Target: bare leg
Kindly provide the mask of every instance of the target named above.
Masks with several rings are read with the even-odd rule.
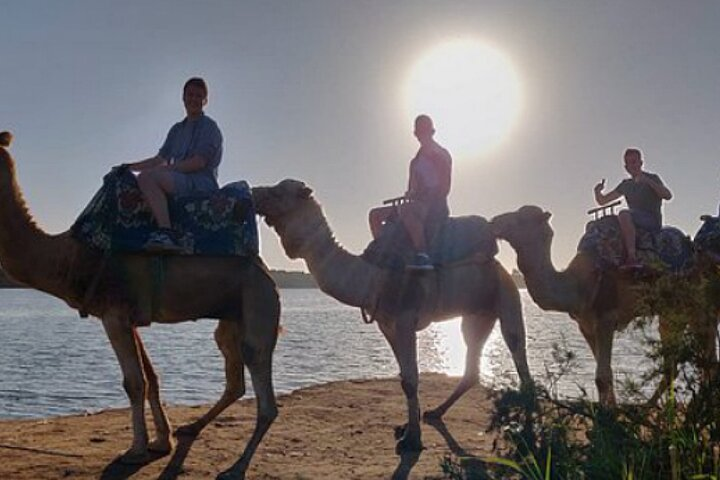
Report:
[[[131,414],[133,429],[133,439],[131,447],[123,454],[121,461],[134,464],[147,462],[149,458],[148,453],[148,435],[144,417],[145,383],[138,346],[132,328],[122,316],[115,314],[109,314],[101,320],[117,357],[123,374],[123,385],[131,403]]]
[[[637,263],[636,246],[636,230],[629,211],[627,210],[622,210],[618,215],[618,219],[621,232],[627,253],[626,264]]]
[[[244,367],[242,361],[240,351],[241,337],[239,329],[239,320],[221,320],[215,332],[215,341],[225,359],[225,365],[226,387],[221,397],[207,413],[193,423],[177,428],[176,435],[185,435],[196,436],[213,420],[229,406],[243,396],[245,392]]]
[[[426,252],[427,249],[426,244],[424,227],[425,207],[418,203],[408,203],[402,205],[400,211],[400,218],[412,242],[414,247],[417,252]]]
[[[173,174],[168,170],[161,167],[144,171],[140,173],[137,178],[138,185],[155,218],[157,223],[160,228],[171,228],[167,202],[167,194],[174,194],[174,181]]]
[[[141,338],[136,329],[133,329],[135,340],[141,355],[143,370],[147,384],[146,397],[150,405],[156,432],[156,438],[148,444],[148,450],[161,453],[167,453],[171,451],[173,447],[173,443],[170,436],[171,426],[165,411],[160,400],[159,385],[158,377],[155,372]]]
[[[425,412],[423,417],[427,420],[438,419],[442,417],[452,405],[470,389],[479,383],[479,361],[482,350],[486,341],[493,329],[496,319],[491,316],[477,315],[468,315],[463,317],[462,322],[462,331],[465,343],[467,348],[465,362],[465,368],[463,376],[453,392],[446,401],[434,409]]]

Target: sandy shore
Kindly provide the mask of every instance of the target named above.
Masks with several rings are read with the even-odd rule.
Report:
[[[405,401],[397,379],[336,382],[307,388],[278,397],[280,415],[256,453],[247,479],[388,479],[397,471],[401,472],[397,478],[426,479],[442,479],[440,463],[444,455],[456,452],[483,457],[491,453],[492,435],[485,434],[492,407],[487,390],[477,387],[466,394],[447,414],[443,424],[436,427],[423,423],[423,440],[426,447],[415,463],[413,458],[402,459],[394,454],[393,428],[405,421]],[[141,467],[127,467],[113,462],[116,456],[130,444],[129,410],[125,409],[106,411],[94,415],[62,417],[40,420],[2,421],[0,433],[0,479],[17,480],[34,479],[101,479],[152,478],[209,479],[228,467],[237,459],[254,425],[255,405],[251,398],[235,404],[213,423],[192,443],[187,440],[179,444],[173,455],[167,455]],[[446,398],[458,380],[437,374],[423,374],[421,378],[421,404],[424,409],[434,407]],[[169,408],[168,413],[175,427],[199,416],[208,406]],[[183,473],[179,475],[170,467],[178,461],[183,463]]]

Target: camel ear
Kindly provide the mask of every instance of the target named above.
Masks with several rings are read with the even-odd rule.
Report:
[[[544,212],[544,217],[545,221],[549,221],[552,215],[552,213],[548,211]]]

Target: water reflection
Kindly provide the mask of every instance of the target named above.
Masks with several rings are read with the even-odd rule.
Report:
[[[595,362],[587,343],[579,332],[576,322],[566,314],[541,310],[532,300],[526,290],[521,290],[526,331],[527,355],[531,372],[536,379],[543,381],[548,372],[557,374],[559,367],[553,356],[553,351],[571,351],[576,357],[571,373],[559,379],[556,391],[562,396],[579,396],[584,389],[592,398],[596,398],[594,384]],[[445,373],[452,376],[463,375],[466,349],[460,327],[461,319],[458,318],[433,324],[418,336],[420,370]],[[638,380],[651,366],[647,358],[642,333],[630,327],[625,331],[616,334],[613,351],[613,369],[615,374],[617,391],[622,394],[622,382],[626,379]],[[498,322],[487,340],[480,359],[481,381],[486,385],[500,387],[518,386],[519,380],[509,351],[503,340]],[[657,338],[656,328],[651,325],[649,330],[650,338]]]

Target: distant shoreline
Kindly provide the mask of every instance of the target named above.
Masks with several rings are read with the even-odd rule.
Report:
[[[275,270],[271,269],[270,273],[278,288],[285,289],[304,289],[308,288],[317,289],[318,287],[317,283],[312,275],[308,273],[297,271]],[[0,268],[0,288],[30,288],[13,280]],[[524,279],[521,273],[513,268],[512,275],[513,279],[518,288],[526,288]]]
[[[318,288],[316,281],[310,274],[303,272],[295,271],[275,270],[271,269],[270,273],[278,288],[287,289],[293,289]],[[4,270],[0,269],[0,288],[13,289],[32,288],[15,281],[6,274]]]

